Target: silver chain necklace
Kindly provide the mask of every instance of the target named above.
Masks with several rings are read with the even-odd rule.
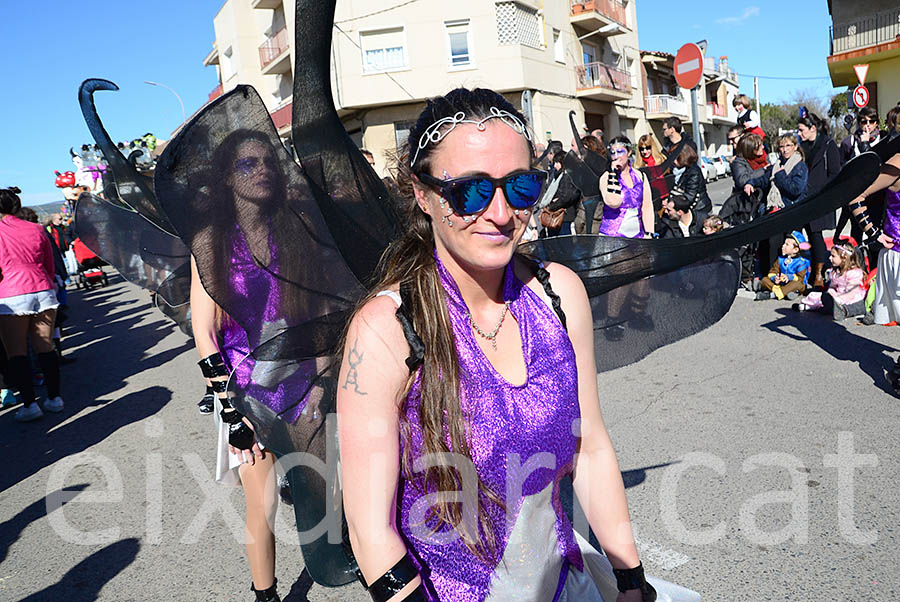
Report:
[[[508,312],[511,301],[507,300],[504,305],[504,308],[496,326],[490,333],[486,333],[476,324],[470,311],[466,307],[466,312],[471,326],[476,333],[490,342],[493,350],[496,351],[497,347],[496,338]]]

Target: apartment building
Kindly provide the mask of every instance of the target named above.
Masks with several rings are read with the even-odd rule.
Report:
[[[698,100],[698,121],[703,151],[709,156],[731,153],[727,142],[727,130],[736,123],[737,114],[732,105],[735,96],[740,94],[738,76],[729,66],[727,55],[719,58],[705,57],[703,74],[697,94]],[[658,140],[662,140],[662,121],[669,117],[676,117],[681,120],[688,135],[693,138],[692,112],[690,90],[678,87],[674,74],[674,55],[665,52],[651,51],[641,51],[641,68],[643,79],[643,94],[647,121]]]
[[[833,24],[830,30],[830,49],[827,61],[832,83],[835,87],[844,86],[855,87],[858,82],[853,66],[857,64],[869,64],[866,86],[871,94],[868,106],[874,107],[883,118],[887,111],[900,102],[900,6],[896,0],[827,0]]]
[[[659,136],[658,121],[671,110],[682,116],[684,108],[667,97],[685,95],[647,76],[660,70],[671,72],[671,54],[650,59],[639,50],[635,0],[420,0],[406,3],[398,0],[337,0],[332,51],[333,91],[338,112],[356,143],[374,152],[377,170],[385,172],[397,148],[404,143],[412,123],[429,97],[440,95],[457,86],[494,88],[528,116],[539,142],[558,138],[567,145],[572,137],[568,116],[574,110],[576,123],[586,131],[601,128],[608,137],[623,133],[633,140],[654,128]],[[216,39],[203,64],[217,67],[221,85],[210,93],[210,100],[240,83],[253,85],[261,94],[282,137],[289,138],[293,79],[294,0],[226,0],[214,19]],[[711,146],[725,142],[715,129],[723,119],[735,119],[730,103],[738,82],[725,61],[711,62],[700,97],[709,101],[701,107],[701,122]]]

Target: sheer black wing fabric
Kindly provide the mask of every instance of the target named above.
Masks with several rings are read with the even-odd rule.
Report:
[[[294,162],[277,135],[265,106],[253,88],[240,86],[202,109],[169,144],[156,164],[155,187],[166,214],[194,256],[203,287],[238,327],[223,330],[223,350],[233,369],[228,388],[234,406],[252,421],[261,441],[278,455],[308,454],[327,464],[328,439],[323,420],[334,412],[336,372],[324,369],[331,365],[349,315],[366,292],[360,280],[368,277],[387,242],[386,231],[376,234],[354,223],[365,212],[352,201],[369,200],[359,182],[379,182],[367,164],[361,166],[339,146],[304,156],[302,169]],[[324,534],[307,537],[311,521],[341,525],[336,472],[322,473],[301,465],[288,472],[305,564],[314,581],[331,587],[348,583],[356,577],[339,541]],[[307,33],[308,15],[298,22],[298,47],[309,43],[303,36],[320,36],[330,30],[330,21]],[[332,233],[338,233],[345,245],[358,241],[346,260]],[[326,148],[327,133],[316,128],[315,136]]]
[[[314,197],[347,264],[361,282],[366,282],[374,272],[381,255],[391,241],[399,237],[401,222],[396,203],[381,180],[367,162],[347,133],[335,109],[331,85],[330,62],[332,28],[335,0],[296,0],[296,14],[304,17],[297,20],[294,78],[294,101],[292,105],[292,142],[300,163],[309,180]]]
[[[152,180],[138,172],[132,164],[118,149],[104,128],[95,106],[93,95],[96,90],[120,90],[116,84],[104,79],[87,79],[79,87],[79,102],[85,121],[92,136],[99,147],[108,165],[107,175],[112,175],[113,188],[104,183],[106,199],[113,203],[122,203],[140,214],[156,226],[174,236],[178,235],[158,205],[154,193]]]
[[[187,309],[190,292],[190,280],[188,251],[179,238],[167,234],[145,219],[134,210],[112,203],[88,193],[84,193],[76,200],[75,223],[77,233],[86,246],[112,266],[128,281],[156,294],[158,307],[178,324],[184,332],[189,332]]]

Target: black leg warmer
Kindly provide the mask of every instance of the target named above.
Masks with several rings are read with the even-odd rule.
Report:
[[[6,378],[7,384],[10,389],[18,390],[23,404],[27,406],[35,402],[35,396],[32,378],[33,378],[30,363],[26,356],[16,356],[9,358],[7,365],[7,373]]]
[[[50,352],[38,353],[37,357],[45,378],[45,384],[47,389],[48,399],[52,399],[60,395],[60,385],[59,358],[55,350]]]

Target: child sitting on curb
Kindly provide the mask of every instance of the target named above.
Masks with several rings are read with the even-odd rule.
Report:
[[[797,298],[806,288],[810,265],[810,260],[800,255],[801,250],[807,250],[811,247],[802,232],[794,230],[785,240],[781,249],[782,253],[770,269],[768,275],[761,280],[760,284],[763,289],[757,293],[756,300],[766,300],[774,297],[781,300],[786,298],[792,300]]]
[[[857,249],[849,244],[845,243],[836,245],[831,249],[830,260],[833,268],[828,271],[826,278],[829,282],[827,292],[812,292],[799,302],[792,305],[792,309],[799,311],[820,310],[831,313],[836,321],[865,314],[865,303],[866,291],[864,287],[865,275]]]

